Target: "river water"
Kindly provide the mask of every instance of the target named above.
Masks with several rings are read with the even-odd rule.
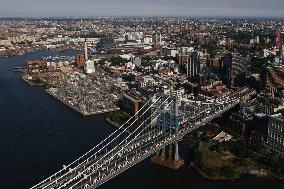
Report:
[[[46,94],[42,88],[38,87],[31,87],[21,80],[20,75],[9,70],[9,68],[16,66],[23,66],[26,59],[36,59],[44,56],[67,55],[73,55],[72,51],[62,53],[47,51],[41,51],[20,56],[5,58],[0,58],[0,170],[0,189],[27,189],[60,169],[87,151],[113,131],[115,129],[107,124],[101,116],[87,117],[83,117]],[[186,165],[176,172],[150,163],[149,158],[118,176],[100,187],[100,189],[125,189],[190,188],[227,189],[253,188],[263,188],[284,189],[284,183],[270,178],[259,178],[246,176],[236,181],[221,181],[215,182],[204,179],[188,167],[187,157],[189,153],[181,147],[182,155],[186,161]]]

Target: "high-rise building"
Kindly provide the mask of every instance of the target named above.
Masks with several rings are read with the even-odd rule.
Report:
[[[197,76],[200,72],[200,61],[198,56],[198,52],[196,51],[195,51],[191,53],[178,53],[177,55],[177,59],[179,64],[182,64],[186,66],[186,72],[188,77],[193,77]]]
[[[230,88],[234,86],[235,82],[235,78],[242,76],[246,77],[247,73],[248,73],[247,69],[248,65],[248,60],[238,54],[235,54],[227,53],[223,55],[220,60],[220,64],[222,75],[223,81],[227,86],[227,88]]]
[[[281,32],[279,31],[277,32],[276,41],[276,48],[280,50],[282,46],[281,36]]]
[[[284,157],[284,116],[280,114],[276,114],[278,115],[271,116],[269,119],[268,130],[267,142],[267,146],[273,151],[279,155],[279,156]]]
[[[224,81],[226,84],[227,88],[231,88],[232,86],[232,55],[231,53],[228,53],[224,54],[220,61],[223,74],[224,74],[224,78],[223,76]]]
[[[248,59],[243,57],[238,54],[233,54],[232,61],[232,69],[231,73],[232,85],[238,86],[242,86],[246,83],[243,82],[243,80],[237,79],[239,81],[235,81],[236,78],[241,78],[239,77],[245,78],[248,74]]]
[[[177,55],[178,63],[179,64],[187,64],[189,60],[189,55],[184,53],[180,53]]]
[[[276,47],[278,50],[277,56],[278,55],[281,59],[283,56],[282,50],[284,50],[282,48],[283,42],[284,44],[283,40],[284,38],[283,33],[282,33],[279,31],[278,30],[276,37]]]
[[[189,77],[193,77],[198,76],[198,75],[200,72],[200,61],[198,56],[198,52],[196,51],[194,51],[194,53],[193,51],[189,57],[189,61],[187,67],[188,78]]]

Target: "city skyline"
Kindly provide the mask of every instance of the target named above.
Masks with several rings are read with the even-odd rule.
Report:
[[[213,17],[284,17],[284,2],[279,0],[263,1],[265,0],[252,0],[248,1],[242,0],[237,1],[233,0],[201,0],[178,0],[174,1],[166,0],[156,0],[152,1],[148,0],[141,1],[135,0],[123,0],[119,1],[111,0],[83,0],[79,1],[71,0],[59,0],[61,1],[51,0],[47,1],[43,0],[15,0],[5,1],[1,0],[0,17],[74,17],[111,16],[172,16]]]

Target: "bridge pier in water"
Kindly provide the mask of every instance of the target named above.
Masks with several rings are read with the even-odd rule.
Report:
[[[170,144],[168,147],[168,154],[166,157],[166,148],[163,149],[154,156],[151,159],[151,163],[152,163],[165,167],[175,170],[179,169],[180,167],[184,165],[184,160],[179,157],[178,150],[178,142],[173,143],[175,144]],[[174,146],[174,150],[173,148]]]
[[[172,169],[176,170],[180,168],[184,163],[184,160],[180,158],[179,153],[179,151],[178,140],[177,140],[170,144],[166,147],[163,148],[159,151],[158,151],[156,155],[151,158],[151,162],[158,165]],[[161,111],[163,111],[162,115],[161,116],[157,121],[157,126],[159,127],[161,126],[164,133],[167,130],[171,132],[175,135],[176,138],[178,138],[178,134],[180,123],[179,125],[178,112],[178,106],[176,97],[173,97],[174,101],[175,102],[170,105],[170,112],[167,112],[163,109],[166,107],[163,107]],[[167,153],[168,151],[168,155],[166,155]]]

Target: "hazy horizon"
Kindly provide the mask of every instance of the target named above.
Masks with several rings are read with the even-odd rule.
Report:
[[[0,10],[0,17],[79,17],[120,17],[143,16],[182,17],[284,17],[284,1],[278,0],[272,0],[268,1],[262,0],[237,0],[163,0],[102,0],[32,0],[0,0],[1,5]]]

